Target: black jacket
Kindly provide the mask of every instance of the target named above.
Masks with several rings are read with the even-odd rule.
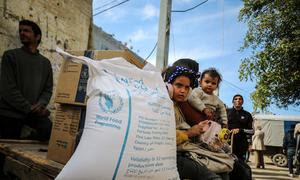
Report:
[[[253,124],[253,119],[250,113],[242,109],[238,110],[234,109],[236,108],[232,108],[227,110],[228,122],[228,126],[229,130],[237,128],[241,130],[235,136],[234,134],[233,150],[234,154],[238,155],[237,156],[245,154],[248,149],[249,143],[249,142],[251,138],[247,138],[247,132],[249,131],[253,133],[252,122]]]
[[[285,133],[283,141],[283,149],[288,150],[286,149],[292,148],[296,148],[296,139],[294,137],[294,129],[289,129],[288,132]]]
[[[236,108],[230,108],[232,109],[227,109],[228,123],[228,127],[230,130],[233,129],[238,128],[242,130],[250,130],[254,129],[252,127],[253,120],[252,115],[248,112],[242,109],[238,110],[234,109]]]

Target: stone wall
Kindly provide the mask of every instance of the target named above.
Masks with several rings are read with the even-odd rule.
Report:
[[[122,50],[126,49],[136,56],[141,62],[142,62],[146,61],[143,59],[138,55],[134,52],[132,51],[120,41],[116,40],[112,35],[103,31],[101,27],[98,27],[94,25],[93,24],[90,36],[88,49],[93,50]]]
[[[42,41],[39,47],[41,53],[50,60],[53,68],[54,78],[54,88],[56,84],[62,60],[57,54],[52,52],[57,46],[66,50],[84,50],[88,48],[88,44],[90,31],[90,27],[92,19],[92,0],[48,0],[50,1],[42,0],[0,0],[0,60],[4,51],[9,49],[13,49],[21,46],[18,33],[18,22],[23,19],[29,19],[37,23],[40,27],[42,31]],[[49,108],[54,109],[52,102]]]
[[[105,32],[101,28],[94,25],[92,27],[92,32],[89,44],[89,49],[96,50],[122,50],[126,48],[121,42],[114,39],[112,35]]]

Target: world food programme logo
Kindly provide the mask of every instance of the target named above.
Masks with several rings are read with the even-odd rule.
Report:
[[[116,91],[110,91],[112,92],[100,93],[99,104],[100,107],[103,112],[110,113],[117,113],[121,110],[123,106],[123,102],[122,98],[118,95]]]

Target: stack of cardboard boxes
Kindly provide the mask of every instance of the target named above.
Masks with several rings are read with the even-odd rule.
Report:
[[[69,61],[64,61],[58,81],[55,98],[55,103],[57,103],[57,109],[52,129],[48,150],[48,159],[50,159],[65,164],[69,160],[75,149],[79,141],[84,124],[86,101],[87,100],[86,91],[88,76],[88,67],[85,65],[76,63]],[[69,51],[70,54],[78,56],[86,56],[96,60],[109,59],[116,57],[122,57],[139,68],[143,68],[146,62],[132,53],[128,50],[121,50],[117,51],[107,50],[98,50],[96,51]]]

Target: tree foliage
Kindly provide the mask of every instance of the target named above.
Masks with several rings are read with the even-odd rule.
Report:
[[[252,55],[243,59],[239,69],[240,77],[239,75],[240,80],[247,80],[256,81],[256,89],[251,95],[255,109],[264,109],[272,104],[275,104],[279,107],[286,107],[290,105],[300,106],[300,19],[300,0],[243,0],[244,6],[240,11],[239,20],[248,23],[248,30],[244,39],[244,43],[240,50],[252,49]]]

